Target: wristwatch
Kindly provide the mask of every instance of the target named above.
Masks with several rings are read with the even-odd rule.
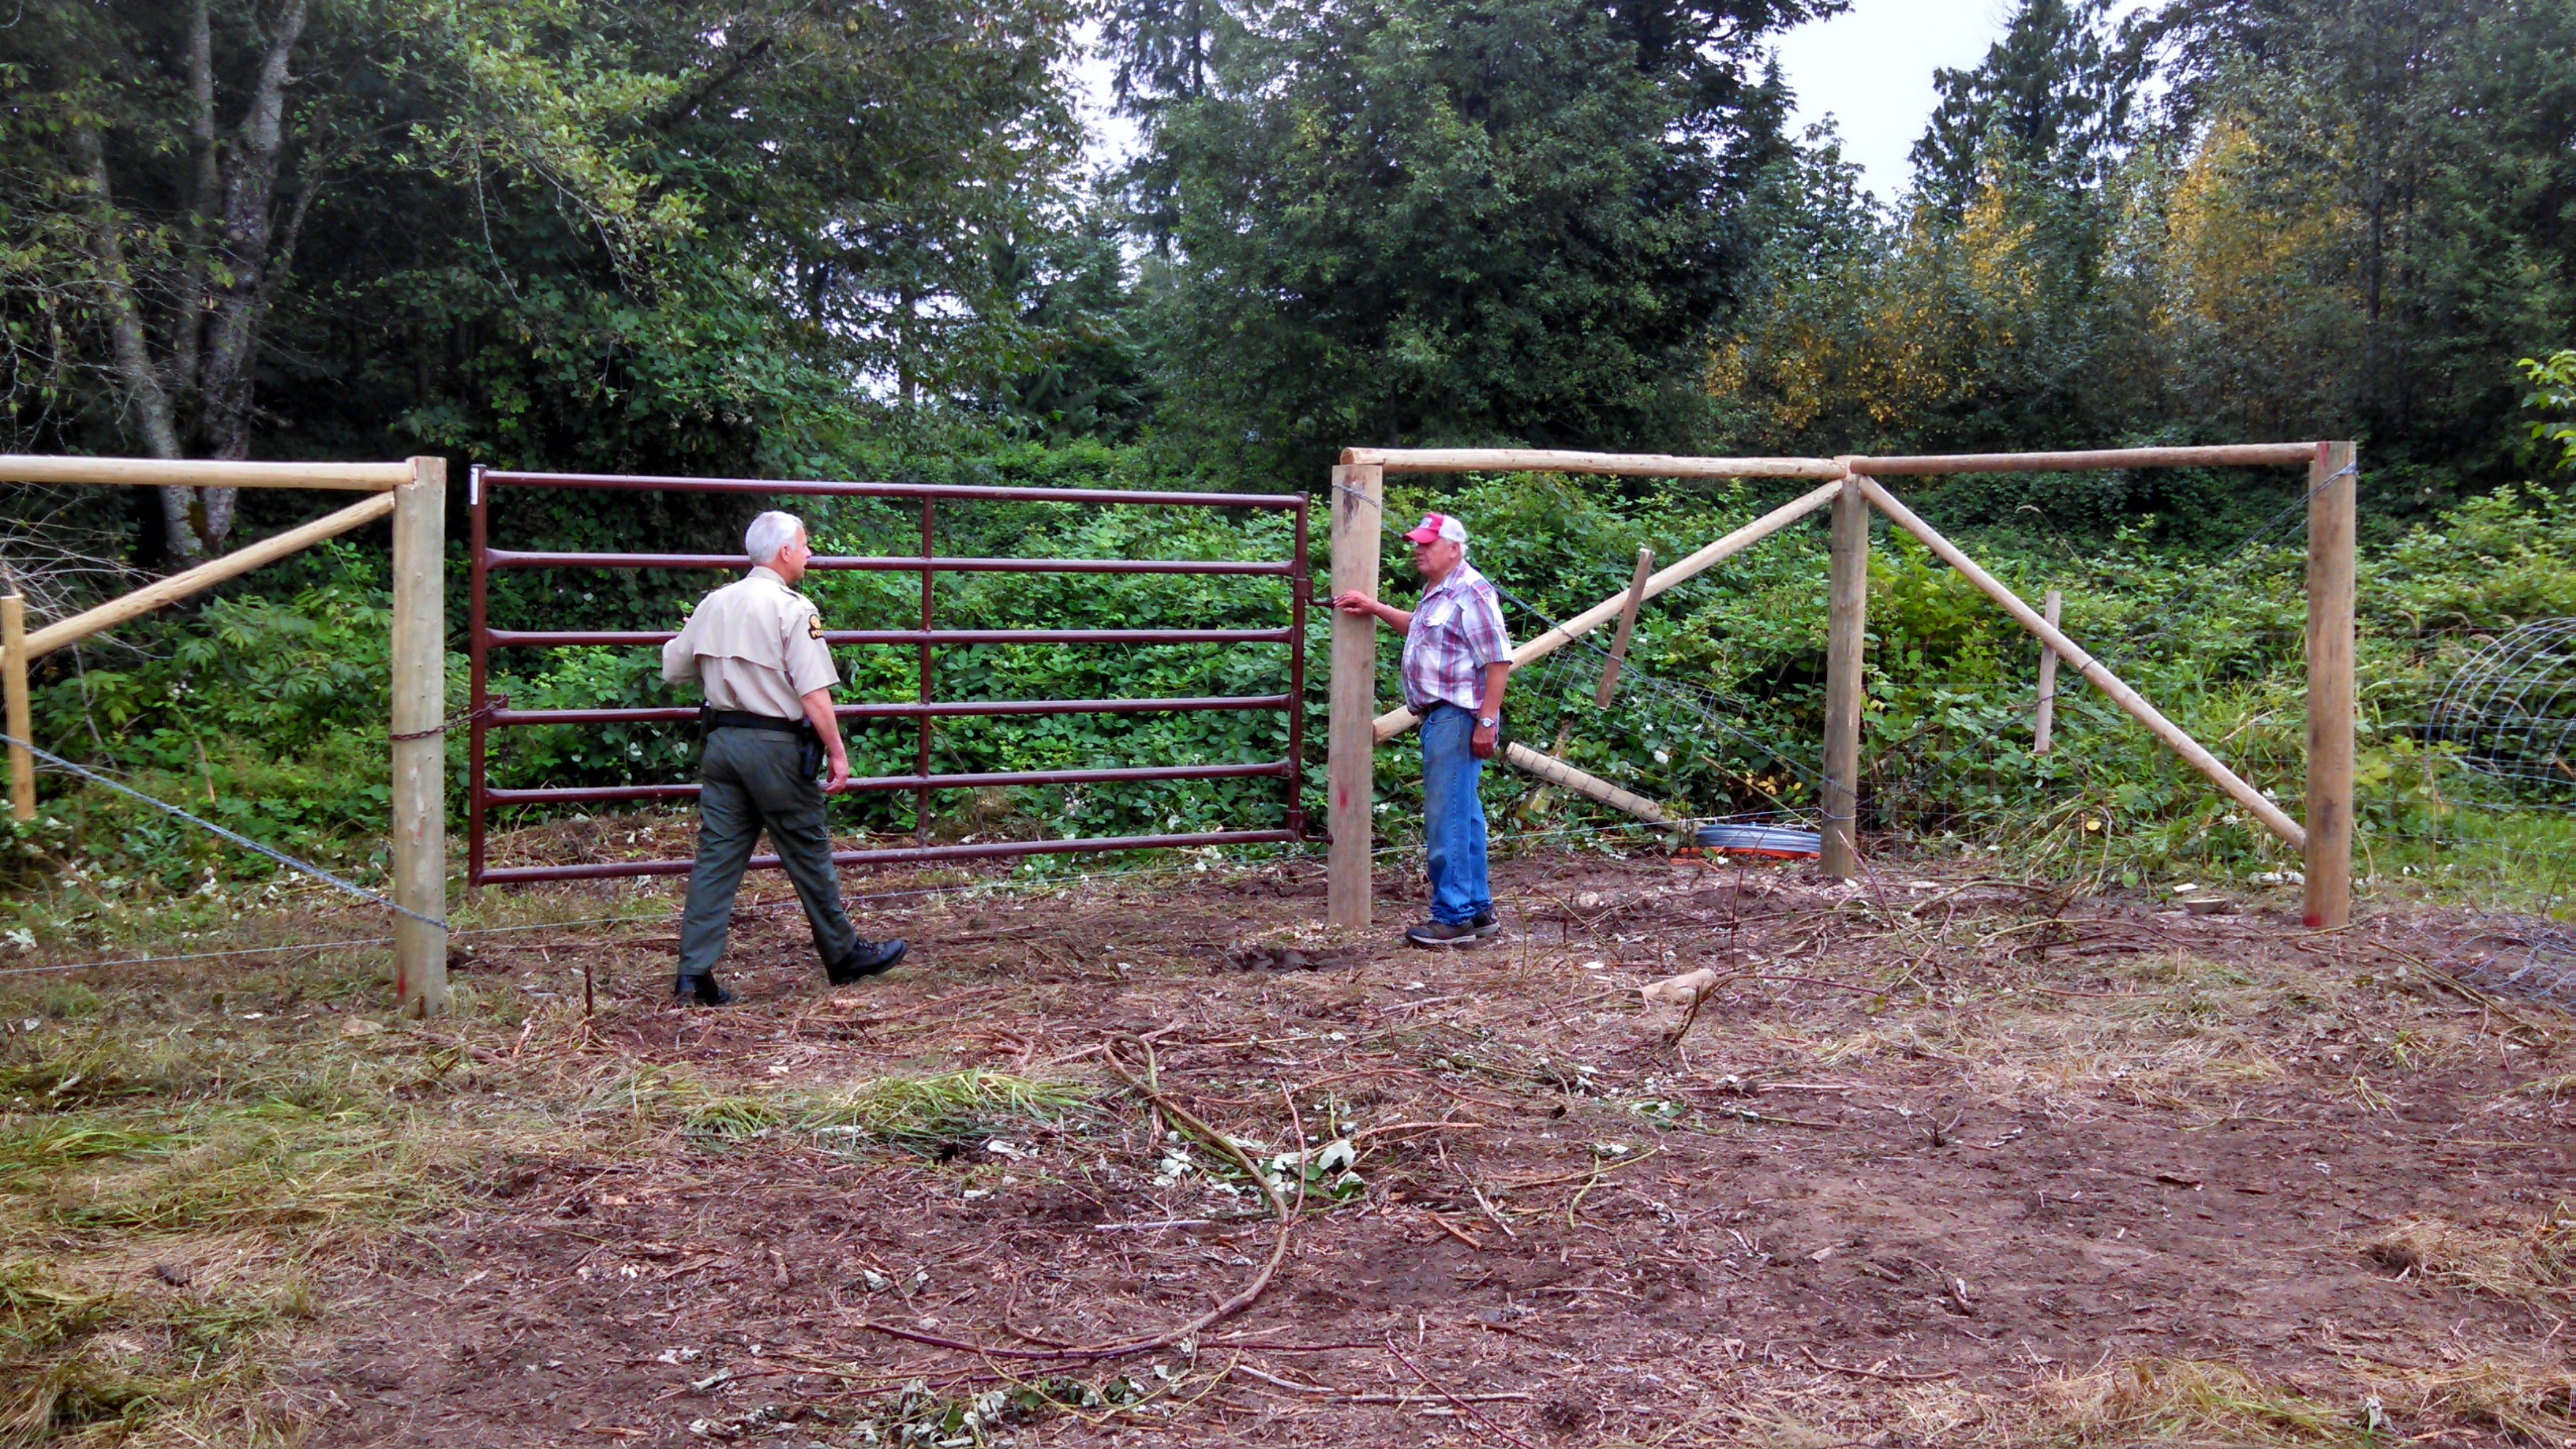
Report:
[[[1481,729],[1491,729],[1498,728],[1499,722],[1499,716],[1494,717],[1479,717],[1476,721],[1477,727]]]

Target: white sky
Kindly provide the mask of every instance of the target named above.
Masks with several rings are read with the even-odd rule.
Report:
[[[2016,8],[2015,0],[1857,0],[1846,14],[1790,31],[1776,41],[1785,74],[1797,96],[1796,126],[1833,117],[1848,159],[1863,167],[1863,183],[1884,201],[1892,201],[1910,178],[1907,156],[1934,108],[1933,71],[1936,67],[1967,68],[1981,60]],[[1094,166],[1124,159],[1136,145],[1133,124],[1109,114],[1109,66],[1087,47],[1097,31],[1085,32],[1086,56],[1078,71],[1086,97],[1084,112]],[[2148,0],[2131,0],[2114,8],[2121,13],[2144,7]]]
[[[2018,6],[2013,0],[1856,0],[1847,13],[1785,33],[1776,43],[1785,75],[1797,97],[1795,124],[1800,128],[1830,115],[1836,122],[1847,159],[1862,166],[1864,186],[1891,203],[1910,180],[1909,153],[1926,126],[1935,104],[1934,69],[1970,69],[2000,37]],[[2120,0],[2111,6],[2111,23],[2149,6],[2151,0]]]
[[[2011,0],[1857,0],[1848,13],[1797,28],[1779,38],[1777,48],[1786,77],[1797,98],[1795,125],[1800,128],[1831,116],[1841,137],[1846,158],[1862,167],[1863,184],[1883,201],[1892,201],[1911,177],[1907,155],[1922,133],[1935,104],[1933,72],[1936,67],[1967,68],[1976,64],[2001,35],[2013,8]]]

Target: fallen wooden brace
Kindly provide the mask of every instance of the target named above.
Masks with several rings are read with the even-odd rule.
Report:
[[[1670,819],[1657,804],[1561,761],[1514,741],[1504,746],[1503,759],[1514,767],[1552,784],[1625,812],[1653,824],[1670,824]]]

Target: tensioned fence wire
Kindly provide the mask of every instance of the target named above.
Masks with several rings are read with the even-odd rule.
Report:
[[[108,776],[51,753],[15,737],[0,733],[0,743],[22,749],[53,770],[108,788],[334,888],[405,917],[442,929],[448,926],[445,920],[419,913],[309,861],[305,861],[135,789]]]
[[[2576,809],[2576,617],[2530,620],[2481,644],[2458,665],[2431,702],[2423,728],[2426,743],[2454,768],[2452,795],[2489,813],[2561,821]],[[2458,969],[2464,977],[2488,989],[2543,999],[2576,1010],[2576,928],[2554,918],[2564,893],[2554,889],[2536,911],[2500,913],[2490,919],[2498,943],[2485,956]],[[2513,845],[2500,839],[2491,848],[2510,851]],[[2465,832],[2454,830],[2446,845]]]

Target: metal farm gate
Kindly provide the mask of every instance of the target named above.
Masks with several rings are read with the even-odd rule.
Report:
[[[1283,781],[1283,826],[1173,834],[933,845],[918,831],[915,846],[835,851],[835,864],[890,864],[1058,853],[1295,841],[1305,838],[1301,790],[1305,617],[1311,590],[1307,569],[1307,499],[1301,494],[1234,494],[530,473],[476,468],[471,475],[468,884],[686,874],[689,859],[494,867],[486,864],[486,815],[492,806],[686,798],[699,792],[694,783],[504,789],[487,778],[488,731],[532,726],[689,721],[695,707],[519,709],[495,706],[487,688],[489,651],[594,645],[659,646],[677,631],[573,631],[493,629],[486,614],[487,581],[495,568],[576,568],[724,571],[748,566],[740,554],[627,554],[518,551],[490,546],[490,500],[499,488],[522,488],[859,497],[918,500],[921,548],[912,556],[814,556],[807,568],[918,574],[920,621],[913,628],[826,631],[828,644],[916,648],[919,687],[913,701],[839,704],[840,720],[915,719],[919,732],[913,772],[851,779],[852,791],[916,791],[924,831],[933,789],[1276,777]],[[944,629],[935,626],[935,580],[942,572],[1282,576],[1291,583],[1287,622],[1271,629]],[[1285,560],[1152,560],[956,557],[935,554],[936,504],[941,499],[1293,511],[1294,552]],[[1288,720],[1285,758],[1252,763],[932,774],[935,722],[942,717],[1168,713],[1194,711],[1285,711]],[[1285,693],[1174,698],[943,700],[934,697],[939,647],[1037,643],[1139,644],[1214,643],[1285,645]],[[752,867],[775,868],[777,857],[763,855]]]

